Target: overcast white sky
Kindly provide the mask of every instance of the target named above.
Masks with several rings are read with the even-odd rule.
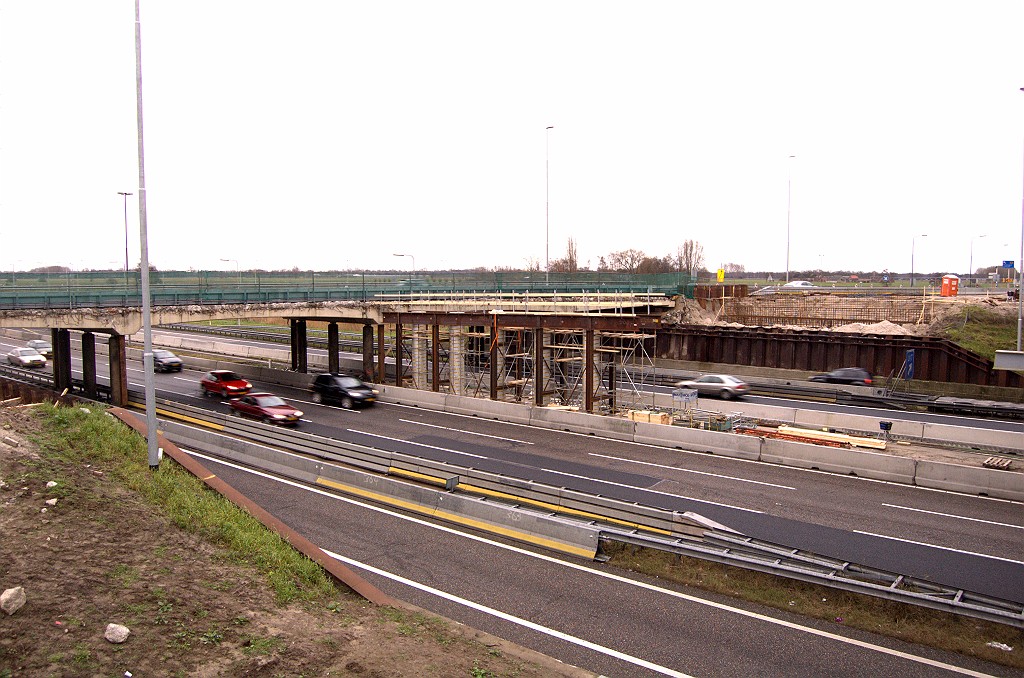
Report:
[[[576,240],[580,264],[595,267],[603,254],[631,248],[664,257],[689,238],[702,244],[708,269],[732,262],[753,270],[786,271],[788,223],[790,269],[910,270],[913,249],[915,272],[958,272],[1020,257],[1024,159],[1024,4],[1021,0],[739,1],[380,1],[141,0],[146,182],[150,261],[160,269],[410,268],[414,256],[416,269],[522,266],[564,254],[568,238]],[[139,262],[138,168],[133,0],[0,0],[0,271],[58,264],[81,268],[121,268],[125,257],[124,202],[117,192],[127,190],[130,264]]]

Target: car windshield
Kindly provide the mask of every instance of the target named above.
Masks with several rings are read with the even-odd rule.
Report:
[[[338,385],[345,388],[351,388],[358,387],[363,385],[361,381],[355,378],[351,377],[339,377],[337,380]]]
[[[24,348],[22,349],[18,349],[18,354],[24,356],[30,356],[39,355],[38,351],[32,348]]]
[[[40,349],[47,349],[52,348],[50,343],[42,340],[34,340],[30,341],[28,345],[33,348]]]
[[[261,396],[255,398],[256,404],[262,407],[276,407],[286,405],[284,400],[277,396]]]
[[[175,357],[174,354],[169,351],[163,350],[154,350],[153,353],[154,356],[160,358],[171,358]]]
[[[218,380],[223,382],[230,381],[240,381],[242,380],[240,376],[232,372],[228,371],[229,372],[223,372],[215,375]]]

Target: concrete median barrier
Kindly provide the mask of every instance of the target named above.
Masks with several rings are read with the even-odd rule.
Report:
[[[522,424],[529,424],[531,420],[531,407],[526,405],[465,396],[449,395],[444,400],[444,411],[449,413],[466,415]]]
[[[812,469],[908,484],[913,484],[917,462],[913,459],[851,449],[837,448],[767,438],[762,441],[761,452],[761,461],[808,469]]]
[[[634,437],[634,422],[624,419],[557,409],[536,407],[531,409],[530,425],[585,434],[589,434],[619,440],[632,441]]]
[[[1024,500],[1024,473],[1012,471],[970,467],[931,461],[919,461],[914,481],[917,486],[1019,501]]]
[[[927,440],[937,440],[953,442],[965,445],[978,447],[980,449],[993,449],[1019,451],[1024,450],[1024,431],[1002,431],[998,430],[935,424],[923,424],[922,437]],[[1024,425],[1017,424],[1018,429],[1024,429]]]
[[[634,442],[701,452],[706,452],[722,456],[752,460],[760,459],[761,442],[759,438],[731,433],[702,430],[685,427],[637,422],[635,426]]]
[[[440,411],[444,409],[447,395],[443,393],[388,385],[381,385],[376,387],[379,392],[379,400],[383,402],[389,402],[427,408]]]

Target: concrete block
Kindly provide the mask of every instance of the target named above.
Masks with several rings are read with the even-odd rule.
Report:
[[[707,452],[722,456],[752,460],[760,459],[761,440],[755,437],[731,433],[695,429],[679,426],[665,426],[636,422],[635,427],[634,442],[701,452]]]
[[[383,385],[377,387],[380,392],[379,399],[384,402],[400,403],[440,411],[444,411],[447,395],[445,393],[400,387],[392,385]]]
[[[531,409],[530,425],[546,428],[570,431],[578,433],[590,434],[613,439],[632,441],[634,436],[634,429],[635,423],[624,419],[549,408],[535,407]]]
[[[931,461],[918,461],[916,475],[914,481],[918,486],[964,493],[1018,501],[1024,500],[1024,473],[1012,471],[963,466]]]
[[[948,441],[977,446],[983,449],[1001,449],[1019,451],[1024,450],[1024,435],[1019,431],[1003,431],[983,428],[965,427],[925,423],[923,427],[922,435],[924,439]]]
[[[767,438],[762,441],[761,460],[766,462],[789,466],[826,471],[908,484],[913,484],[917,462],[913,459],[853,449],[836,448]]]
[[[465,396],[447,395],[444,402],[444,412],[474,416],[522,424],[530,424],[532,416],[531,412],[532,408],[528,405]]]

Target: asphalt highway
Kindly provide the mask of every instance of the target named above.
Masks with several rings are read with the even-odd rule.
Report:
[[[435,612],[605,675],[892,675],[937,675],[956,665],[991,675],[1014,675],[1006,670],[846,630],[841,623],[823,624],[676,587],[590,562],[573,561],[449,528],[209,461],[216,472],[317,544],[336,554],[391,594]],[[1022,504],[617,441],[384,403],[359,412],[314,405],[304,391],[259,384],[300,405],[306,414],[299,430],[682,511],[696,512],[754,537],[1003,598],[1024,601],[1024,514]],[[227,404],[200,396],[197,371],[156,376],[159,396],[226,413]],[[133,388],[142,388],[140,365],[128,365]]]

